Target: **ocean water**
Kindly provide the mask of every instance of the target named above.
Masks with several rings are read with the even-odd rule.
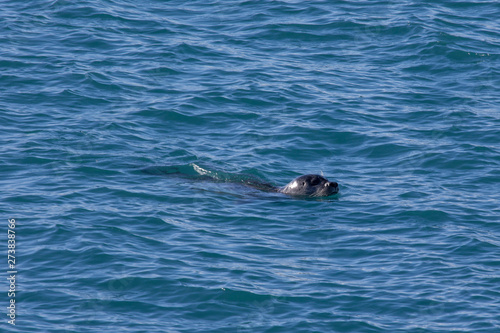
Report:
[[[1,173],[0,184],[1,238],[0,331],[5,332],[356,332],[500,332],[500,3],[493,1],[168,1],[150,0],[141,2],[121,0],[77,1],[4,1],[0,10],[0,105]],[[300,199],[247,187],[235,180],[250,176],[278,186],[306,173],[319,173],[340,184],[340,193],[328,198]],[[7,259],[9,220],[15,219],[15,265],[9,268]],[[198,176],[200,170],[233,177],[226,182]],[[9,295],[11,269],[15,268],[15,297]],[[15,300],[15,326],[9,322],[10,300]],[[153,168],[180,172],[147,173]]]

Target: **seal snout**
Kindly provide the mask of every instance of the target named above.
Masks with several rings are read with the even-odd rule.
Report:
[[[338,187],[338,183],[336,182],[331,182],[327,181],[324,185],[328,192],[332,194],[338,193],[339,189]]]
[[[327,186],[329,186],[335,188],[339,187],[338,186],[338,183],[336,182],[328,182],[324,185]]]

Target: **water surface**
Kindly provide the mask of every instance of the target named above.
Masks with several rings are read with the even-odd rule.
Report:
[[[499,134],[500,4],[489,1],[439,1],[431,3],[378,1],[189,1],[55,1],[6,2],[0,13],[0,125],[2,165],[0,210],[5,221],[1,247],[7,250],[7,218],[16,218],[17,293],[16,326],[9,325],[5,314],[0,324],[5,332],[360,332],[498,332],[500,307],[500,139]],[[189,167],[192,163],[223,174],[248,175],[281,187],[299,174],[320,173],[340,184],[340,193],[331,200],[300,200],[276,193],[266,193],[234,183],[144,173],[139,170],[157,165]],[[3,282],[1,302],[6,314],[8,284]]]

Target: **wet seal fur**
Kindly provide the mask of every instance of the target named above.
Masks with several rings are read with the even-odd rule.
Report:
[[[338,183],[329,181],[324,177],[320,175],[309,174],[297,177],[284,187],[277,189],[277,193],[278,192],[293,196],[316,197],[323,197],[332,195],[338,193],[339,190]]]
[[[253,178],[249,178],[242,181],[244,185],[264,191],[269,192],[276,192],[298,197],[325,197],[333,195],[339,192],[339,187],[337,182],[332,182],[320,175],[312,174],[308,174],[297,177],[285,186],[283,187],[276,187],[272,185]]]

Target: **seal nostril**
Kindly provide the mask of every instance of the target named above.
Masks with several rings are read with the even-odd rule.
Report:
[[[334,187],[338,187],[338,183],[336,182],[332,182],[331,181],[330,186]]]

